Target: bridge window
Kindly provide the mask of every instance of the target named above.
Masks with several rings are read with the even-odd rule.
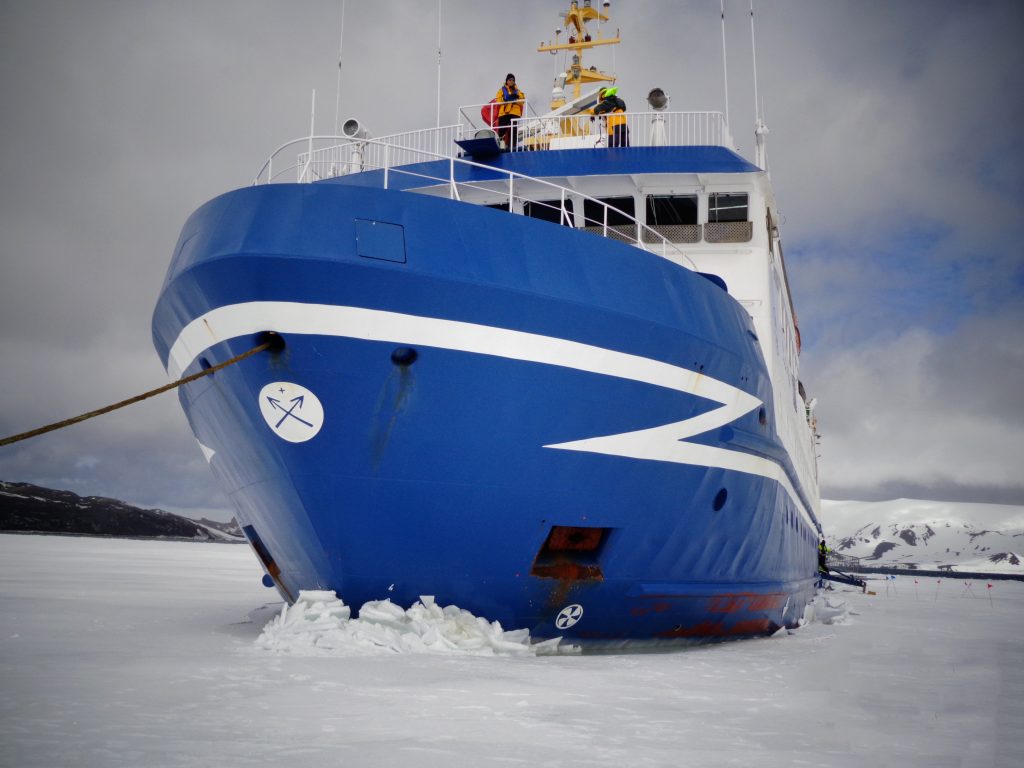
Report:
[[[584,199],[584,211],[585,219],[584,230],[624,242],[633,243],[637,242],[637,227],[633,220],[635,216],[635,199],[631,196],[599,198],[597,202],[588,199]]]
[[[587,227],[600,226],[605,223],[605,207],[597,203],[602,203],[607,207],[607,225],[612,226],[632,225],[635,214],[635,199],[631,196],[600,198],[598,202],[588,199],[584,199],[584,213]]]
[[[711,193],[708,197],[708,221],[704,226],[704,240],[709,243],[749,242],[752,238],[753,226],[749,219],[748,195],[744,193]]]
[[[570,198],[565,200],[565,210],[568,218],[563,220],[562,207],[562,202],[559,198],[554,200],[536,201],[528,200],[524,202],[524,214],[529,217],[535,218],[553,223],[560,223],[570,226],[574,226],[573,209],[573,202]]]
[[[646,199],[646,206],[647,224],[664,226],[675,225],[694,225],[698,223],[698,199],[696,195],[648,195]]]
[[[658,243],[662,237],[672,242],[693,243],[700,241],[701,229],[698,223],[698,199],[696,195],[648,195],[646,199],[646,218],[649,229],[643,232],[643,242]]]
[[[712,223],[723,222],[744,222],[748,220],[748,195],[744,193],[710,193],[708,201],[708,221]]]

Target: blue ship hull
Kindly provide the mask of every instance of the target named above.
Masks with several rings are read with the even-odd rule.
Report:
[[[630,246],[583,232],[482,207],[412,193],[323,184],[258,186],[228,193],[201,207],[186,224],[154,315],[154,344],[172,374],[195,373],[274,337],[277,346],[181,388],[181,403],[269,576],[288,600],[304,589],[332,589],[350,605],[388,597],[405,607],[424,594],[542,638],[557,636],[598,643],[707,639],[764,634],[796,623],[815,588],[817,522],[774,427],[772,387],[749,317],[736,301],[711,280]],[[628,436],[692,420],[714,427],[665,441],[664,455],[642,456]],[[719,424],[724,390],[754,405]]]

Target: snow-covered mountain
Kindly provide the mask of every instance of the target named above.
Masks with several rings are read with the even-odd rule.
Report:
[[[822,501],[822,522],[828,544],[839,554],[861,558],[864,565],[914,567],[924,570],[945,570],[1024,575],[1024,506],[898,499],[884,502]]]

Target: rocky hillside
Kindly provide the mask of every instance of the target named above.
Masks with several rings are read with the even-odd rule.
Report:
[[[910,567],[925,570],[942,570],[985,573],[1024,574],[1024,506],[927,501],[901,499],[883,502],[822,501],[822,520],[828,543],[837,553],[860,558],[865,565]]]
[[[227,524],[206,520],[197,521],[157,509],[141,509],[117,500],[100,497],[82,497],[70,492],[39,487],[30,484],[0,481],[0,531],[82,534],[142,538],[174,538],[179,539],[242,542],[244,538],[234,520]]]

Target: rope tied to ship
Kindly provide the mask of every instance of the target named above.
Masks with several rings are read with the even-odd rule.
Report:
[[[11,444],[53,431],[102,415],[174,389],[230,366],[258,353],[272,348],[279,342],[272,338],[247,351],[221,363],[152,390],[120,402],[55,423],[23,433],[0,439],[0,446]]]

